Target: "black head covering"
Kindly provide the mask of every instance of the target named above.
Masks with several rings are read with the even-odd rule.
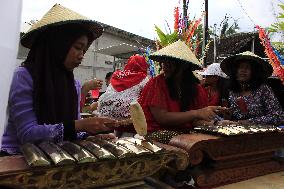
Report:
[[[26,67],[33,79],[33,105],[37,118],[39,124],[51,124],[78,119],[78,99],[73,72],[66,69],[64,65],[64,61],[73,43],[80,37],[83,35],[91,36],[83,29],[78,27],[78,25],[69,25],[64,27],[56,27],[48,29],[39,35],[32,46],[27,58],[22,64],[22,66]],[[89,43],[91,43],[93,39],[89,37]]]

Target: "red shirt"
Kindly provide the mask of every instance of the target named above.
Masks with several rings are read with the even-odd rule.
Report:
[[[180,106],[178,101],[171,99],[164,75],[161,74],[156,77],[152,78],[145,86],[139,99],[139,102],[143,109],[146,119],[148,127],[148,132],[153,132],[159,130],[168,130],[183,131],[191,129],[192,127],[191,123],[187,123],[186,125],[178,127],[174,127],[164,126],[157,123],[152,114],[149,107],[159,107],[166,110],[170,112],[180,112]],[[206,91],[199,85],[197,85],[197,95],[193,103],[188,110],[200,109],[206,107],[208,103]]]
[[[211,88],[209,87],[205,88],[205,89],[207,93],[208,101],[208,105],[211,106],[218,106],[220,105],[219,101],[220,103],[220,97],[219,92],[215,91],[217,92],[213,92]]]

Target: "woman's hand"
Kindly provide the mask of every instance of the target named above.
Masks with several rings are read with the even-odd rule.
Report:
[[[222,126],[234,125],[238,125],[238,122],[234,121],[226,120],[221,120],[223,121],[219,121],[217,125]]]
[[[114,139],[118,138],[113,134],[115,133],[110,133],[108,134],[98,134],[90,137],[92,137],[97,138],[103,140],[107,140]]]
[[[252,125],[253,123],[247,120],[239,120],[237,121],[238,125]]]
[[[116,122],[118,121],[109,118],[101,117],[91,117],[93,118],[89,118],[78,120],[75,121],[75,127],[76,131],[80,131],[87,132],[91,134],[95,134],[99,132],[105,131],[109,131],[114,130],[108,125],[116,125]]]
[[[82,93],[86,95],[90,90],[99,89],[101,89],[103,84],[103,80],[96,79],[92,79],[92,80],[87,81],[83,84],[82,89]]]
[[[200,126],[213,126],[214,125],[214,121],[208,121],[200,120],[196,120],[192,122],[193,127]]]
[[[196,114],[197,119],[208,121],[210,121],[215,120],[213,119],[217,116],[217,112],[218,113],[225,110],[226,108],[219,106],[209,106],[201,109],[195,110],[197,111]]]
[[[91,79],[93,80],[90,80],[84,83],[86,84],[84,84],[89,90],[100,89],[101,89],[103,84],[103,80],[95,79]]]
[[[228,108],[224,110],[221,114],[225,120],[230,120],[232,117],[232,113],[233,115],[232,109]]]

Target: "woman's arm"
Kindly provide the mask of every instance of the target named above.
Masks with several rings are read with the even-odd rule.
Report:
[[[200,120],[209,121],[213,120],[216,115],[216,111],[217,111],[223,108],[222,107],[216,106],[210,106],[196,110],[192,110],[184,112],[168,112],[167,110],[157,107],[150,107],[150,110],[153,115],[154,119],[161,125],[174,126],[182,125],[196,120]]]
[[[23,68],[19,68],[14,74],[11,86],[8,106],[10,119],[15,127],[18,139],[20,143],[32,142],[36,142],[42,140],[52,141],[57,142],[63,140],[63,136],[64,128],[63,123],[54,124],[52,125],[46,124],[38,125],[35,113],[33,109],[33,82],[31,77],[27,70]]]
[[[95,79],[91,79],[93,80],[86,81],[83,85],[81,89],[81,93],[82,97],[86,97],[89,91],[92,90],[97,89],[101,89],[102,87],[103,81],[101,80]]]
[[[85,104],[86,98],[87,95],[90,90],[97,89],[101,89],[102,87],[103,82],[102,80],[92,79],[93,80],[86,81],[81,88],[80,99],[80,110],[81,112]]]
[[[41,141],[46,141],[59,142],[63,140],[68,140],[76,138],[76,131],[84,131],[93,134],[100,131],[109,130],[109,128],[105,126],[106,123],[115,124],[115,121],[110,119],[104,118],[91,118],[83,120],[76,120],[78,121],[71,120],[64,123],[50,124],[38,124],[36,116],[33,107],[33,83],[30,75],[27,71],[21,71],[15,72],[11,87],[9,99],[9,113],[10,119],[15,127],[17,135],[18,140],[21,144],[28,142],[35,143]]]
[[[180,125],[193,121],[193,120],[198,118],[197,114],[197,110],[195,110],[184,112],[168,112],[167,110],[159,108],[160,107],[150,107],[150,110],[154,118],[159,124],[164,125],[171,125],[173,126]]]

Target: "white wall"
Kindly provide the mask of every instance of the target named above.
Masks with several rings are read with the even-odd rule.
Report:
[[[20,31],[20,25],[22,5],[22,0],[14,0],[12,1],[0,1],[0,26],[4,26],[0,30],[0,51],[1,63],[0,76],[1,74],[0,80],[0,84],[1,88],[0,93],[0,146],[1,148],[2,136],[4,131],[5,123],[7,118],[6,114],[6,110],[8,101],[8,97],[13,71],[15,67],[19,41]]]

